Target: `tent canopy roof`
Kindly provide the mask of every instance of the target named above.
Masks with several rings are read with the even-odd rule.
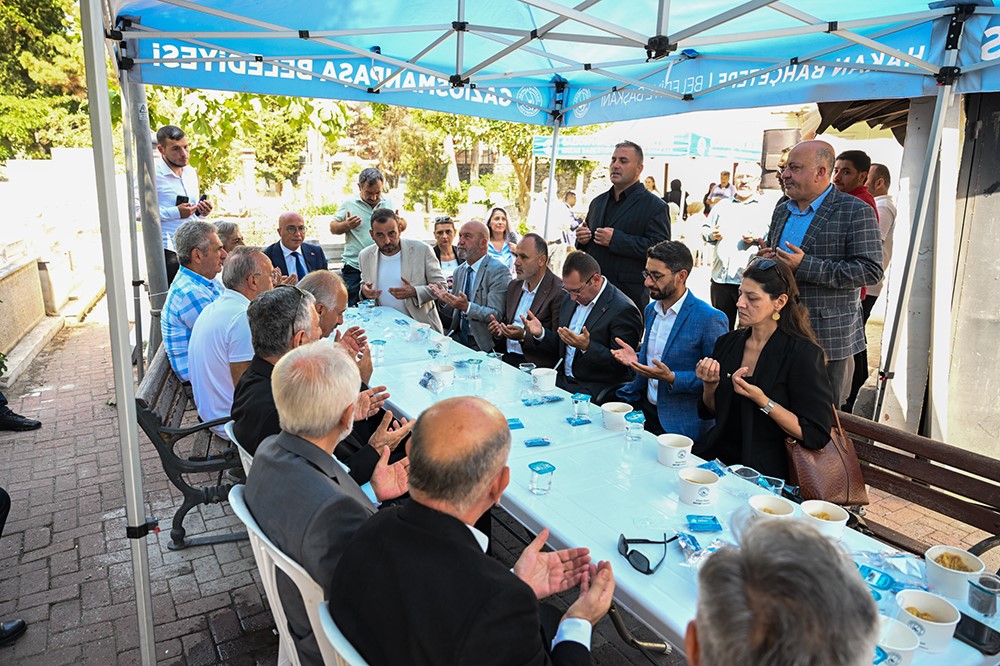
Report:
[[[373,101],[538,124],[588,124],[701,110],[851,99],[906,98],[933,94],[943,66],[949,28],[957,11],[964,29],[958,61],[957,91],[1000,90],[1000,75],[992,64],[1000,61],[1000,10],[987,0],[965,8],[901,0],[829,2],[825,0],[704,0],[697,2],[583,0],[573,7],[550,0],[494,0],[486,1],[384,0],[376,5],[355,0],[327,0],[311,3],[251,0],[117,0],[111,8],[116,18],[135,17],[135,23],[119,23],[126,53],[135,63],[134,74],[143,82],[189,87]]]

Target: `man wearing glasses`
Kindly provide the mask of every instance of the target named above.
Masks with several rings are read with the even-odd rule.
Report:
[[[646,430],[658,435],[666,432],[686,435],[696,441],[711,424],[698,416],[698,403],[703,391],[702,381],[695,376],[695,368],[699,360],[711,355],[717,339],[728,331],[727,320],[724,314],[698,298],[686,288],[686,280],[693,267],[693,258],[689,249],[680,241],[665,241],[654,246],[647,252],[646,269],[642,272],[653,301],[645,309],[645,333],[642,346],[637,354],[633,347],[619,340],[620,348],[611,351],[616,360],[637,374],[634,380],[618,391],[618,397],[646,414]]]
[[[545,329],[540,320],[529,311],[524,320],[525,327],[542,353],[553,354],[562,361],[557,378],[557,386],[572,393],[587,392],[597,404],[614,398],[613,391],[631,379],[631,370],[615,361],[612,350],[620,347],[622,342],[633,349],[638,346],[642,330],[642,317],[632,300],[604,277],[596,260],[586,252],[572,252],[563,265],[563,289],[565,293],[559,309],[558,328],[554,331]]]
[[[327,260],[321,246],[304,242],[307,229],[304,218],[298,212],[286,212],[279,217],[278,224],[279,241],[267,247],[264,252],[283,276],[295,276],[295,280],[288,281],[293,284],[306,276],[309,272],[327,269]]]

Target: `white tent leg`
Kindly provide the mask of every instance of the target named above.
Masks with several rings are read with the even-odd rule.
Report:
[[[552,147],[550,155],[549,178],[548,176],[547,195],[545,205],[544,231],[543,236],[546,240],[550,240],[550,216],[552,207],[551,200],[553,196],[557,196],[555,189],[555,178],[557,149],[559,134],[561,123],[561,117],[557,117],[554,122],[552,141]]]
[[[100,0],[80,0],[89,106],[105,272],[115,390],[117,403],[118,427],[123,469],[127,526],[134,529],[146,525],[135,407],[135,396],[130,357],[126,298],[122,288],[125,282],[124,269],[119,245],[121,230],[116,201],[111,120],[103,36],[104,32]],[[144,537],[130,538],[141,661],[146,665],[155,664],[155,644],[148,564],[147,543]]]
[[[141,281],[137,247],[138,235],[135,212],[138,208],[135,180],[134,159],[132,145],[133,140],[130,116],[127,110],[130,105],[124,85],[122,89],[123,107],[123,139],[128,202],[126,208],[129,215],[129,232],[133,295],[133,315],[135,339],[135,346],[133,350],[133,360],[136,365],[138,382],[142,381],[144,374],[143,336],[142,332]]]

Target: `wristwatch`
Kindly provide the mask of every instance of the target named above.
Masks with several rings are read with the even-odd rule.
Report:
[[[774,401],[769,399],[765,406],[761,407],[760,409],[764,414],[769,415],[772,410],[775,406]]]

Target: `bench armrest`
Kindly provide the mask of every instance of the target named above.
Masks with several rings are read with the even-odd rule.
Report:
[[[229,421],[232,417],[226,416],[206,422],[202,422],[190,427],[183,428],[161,427],[160,432],[168,434],[181,436],[178,438],[213,427],[223,425]]]

